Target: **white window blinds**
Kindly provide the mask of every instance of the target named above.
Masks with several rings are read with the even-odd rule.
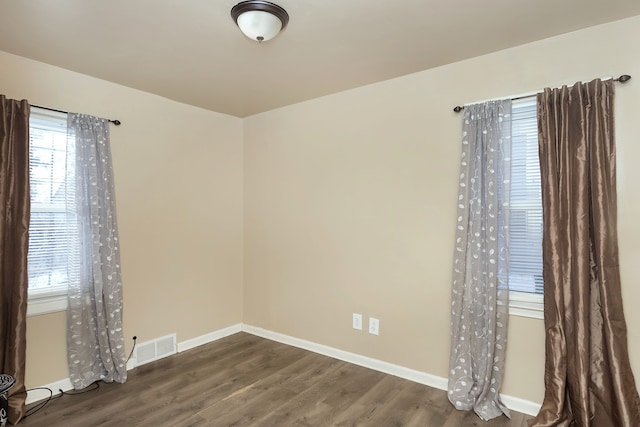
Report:
[[[66,292],[67,286],[67,258],[69,238],[65,205],[67,185],[73,185],[73,181],[66,185],[67,127],[66,114],[52,112],[32,107],[30,118],[30,166],[31,208],[28,262],[29,290],[30,297],[40,297],[54,295]]]
[[[521,293],[542,295],[543,291],[542,266],[542,239],[543,225],[537,124],[536,101],[535,96],[513,101],[512,106],[512,161],[510,207],[509,277],[510,297],[511,301],[516,302],[522,298],[532,300]]]

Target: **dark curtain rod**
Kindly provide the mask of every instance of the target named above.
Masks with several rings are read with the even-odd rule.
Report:
[[[30,106],[46,110],[65,114],[67,114],[70,112],[57,109],[50,108],[37,105],[32,105]],[[113,119],[107,119],[108,122],[113,124],[117,126],[121,125],[121,121],[117,120],[118,119],[111,120]]]
[[[619,77],[612,80],[616,82],[624,83],[630,80],[632,76],[628,75],[622,75]],[[533,97],[533,96],[537,96],[535,94],[533,95],[528,95],[515,97],[511,98],[511,100],[515,100]],[[457,113],[463,110],[465,106],[457,106],[453,108],[453,111]]]

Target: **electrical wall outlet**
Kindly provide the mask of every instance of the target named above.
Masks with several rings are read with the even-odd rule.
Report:
[[[369,333],[375,335],[379,335],[379,319],[371,317],[369,319]]]
[[[357,313],[353,313],[352,322],[352,326],[353,328],[358,330],[362,330],[362,315]]]

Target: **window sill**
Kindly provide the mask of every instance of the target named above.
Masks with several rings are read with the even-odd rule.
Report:
[[[539,319],[544,319],[544,313],[543,296],[538,294],[530,294],[528,293],[511,291],[509,294],[509,315]]]
[[[67,296],[66,291],[61,291],[57,292],[50,292],[45,294],[31,295],[29,297],[27,309],[27,317],[35,316],[53,313],[57,312],[66,311],[67,307]]]

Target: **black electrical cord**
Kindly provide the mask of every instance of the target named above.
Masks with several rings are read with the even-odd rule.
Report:
[[[46,390],[50,393],[49,397],[44,400],[36,405],[25,412],[24,419],[31,415],[37,412],[49,403],[50,401],[60,397],[61,396],[53,396],[53,392],[50,388],[44,387],[36,387],[17,394],[27,393],[34,390]]]
[[[131,358],[134,352],[136,345],[137,336],[133,336],[133,343],[134,343],[131,351],[125,363],[125,366]]]
[[[58,390],[60,394],[55,396],[54,397],[53,392],[50,388],[44,387],[38,387],[27,390],[24,393],[35,390],[47,390],[50,394],[48,398],[47,398],[28,410],[25,414],[23,418],[26,418],[34,414],[46,406],[48,403],[65,395],[73,396],[82,394],[96,390],[100,388],[100,386],[98,382],[91,384],[95,386],[91,388],[87,387],[81,391],[73,392],[66,392],[59,388]]]
[[[99,382],[95,382],[90,385],[91,386],[96,386],[92,388],[88,387],[79,391],[66,392],[59,388],[60,396],[57,397],[60,397],[66,395],[73,396],[82,394],[96,390],[100,388],[100,386]]]

